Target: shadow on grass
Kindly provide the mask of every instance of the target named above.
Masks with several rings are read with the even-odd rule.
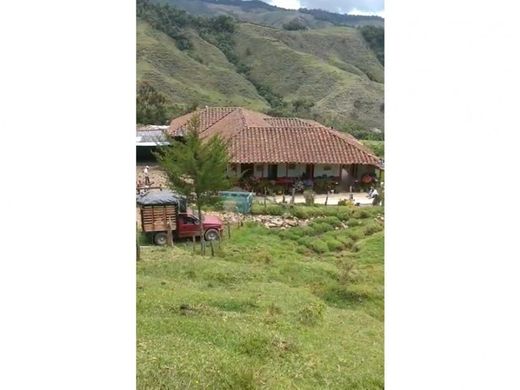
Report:
[[[352,308],[363,304],[371,299],[371,295],[350,291],[346,286],[336,285],[324,285],[319,286],[314,286],[312,289],[313,294],[324,301],[328,305],[334,307],[343,309],[346,308]]]

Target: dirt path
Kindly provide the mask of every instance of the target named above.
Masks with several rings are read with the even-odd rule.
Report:
[[[153,186],[159,186],[166,187],[167,180],[166,176],[162,170],[161,170],[157,164],[147,163],[149,164],[141,163],[137,163],[136,168],[136,181],[141,180],[144,184],[144,175],[143,170],[148,164],[149,168],[149,176]]]

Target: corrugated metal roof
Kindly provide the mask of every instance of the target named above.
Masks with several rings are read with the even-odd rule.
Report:
[[[160,126],[162,127],[166,127],[166,129],[156,129],[136,130],[136,146],[152,146],[163,145],[168,144],[164,131],[169,127],[167,126]]]

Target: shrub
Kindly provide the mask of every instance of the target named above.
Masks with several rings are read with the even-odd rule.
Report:
[[[253,215],[258,214],[263,215],[261,214],[274,215],[280,216],[283,215],[286,210],[285,209],[282,205],[274,204],[267,204],[266,208],[264,205],[258,204],[253,204],[253,206],[251,212]]]
[[[271,215],[276,215],[280,216],[284,214],[285,210],[283,206],[274,204],[270,204],[272,205],[268,205],[265,209],[265,213]]]
[[[356,241],[362,238],[363,238],[363,233],[358,230],[347,230],[345,234],[346,234],[346,236],[354,241]]]
[[[362,219],[370,217],[370,212],[364,209],[357,209],[352,213],[352,217],[358,219]]]
[[[333,227],[338,227],[342,226],[342,224],[339,218],[335,216],[329,216],[325,217],[322,217],[312,222],[311,225],[316,222],[323,223],[329,225]]]
[[[308,225],[313,229],[313,234],[316,235],[327,232],[328,231],[333,230],[333,226],[332,228],[329,224],[320,222],[314,222]]]
[[[303,195],[305,199],[305,203],[308,205],[314,205],[315,198],[315,194],[314,191],[310,190],[305,190],[303,194]]]
[[[350,249],[354,245],[354,241],[350,238],[342,235],[339,235],[334,238],[339,241],[343,244],[344,248]]]
[[[328,178],[316,178],[314,182],[314,188],[317,193],[325,193],[330,190],[333,189],[336,184],[332,179]]]
[[[343,210],[338,210],[337,214],[337,218],[343,221],[347,221],[350,217],[352,213],[353,212],[349,209],[341,209]]]
[[[308,219],[309,217],[309,211],[302,207],[294,207],[292,211],[292,214],[296,217],[302,219]]]
[[[307,27],[304,20],[297,18],[295,18],[290,21],[282,25],[283,29],[290,31],[305,30],[307,29]]]
[[[371,222],[364,226],[362,231],[364,235],[364,236],[368,236],[380,231],[383,230],[383,226],[380,224],[376,222]]]
[[[280,195],[285,193],[287,188],[281,185],[273,185],[272,188],[272,192],[275,194]]]
[[[339,251],[343,249],[344,248],[344,244],[335,238],[330,237],[325,240],[325,241],[330,251]]]
[[[325,253],[328,251],[328,247],[326,243],[322,240],[317,238],[312,238],[314,239],[306,239],[306,246],[311,249],[315,252],[318,253]]]
[[[323,315],[325,310],[325,306],[321,303],[310,303],[304,306],[298,313],[299,320],[302,324],[309,325],[314,325],[323,319]]]

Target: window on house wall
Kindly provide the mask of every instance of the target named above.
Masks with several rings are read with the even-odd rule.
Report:
[[[329,165],[325,165],[323,168],[324,171],[331,171],[332,169],[333,168]]]
[[[256,171],[260,173],[263,172],[264,166],[262,165],[257,165],[256,167]]]
[[[296,169],[296,164],[288,164],[288,169],[292,170]]]

